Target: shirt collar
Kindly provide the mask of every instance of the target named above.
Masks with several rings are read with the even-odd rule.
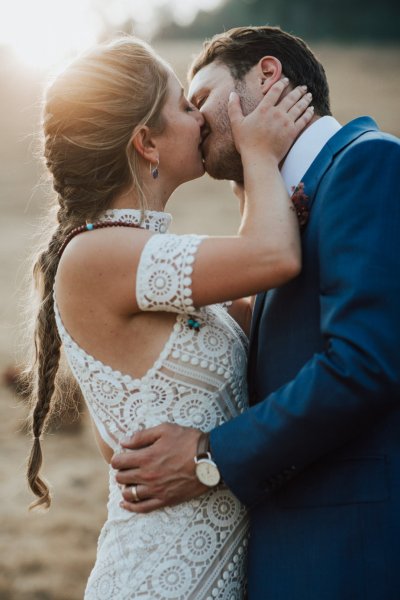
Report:
[[[294,188],[300,181],[317,156],[329,139],[341,129],[340,123],[334,118],[330,116],[323,116],[317,120],[302,133],[291,148],[285,159],[281,169],[281,174],[289,194],[292,194]]]

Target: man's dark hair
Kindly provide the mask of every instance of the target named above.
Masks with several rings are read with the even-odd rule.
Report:
[[[302,39],[285,32],[278,27],[262,26],[255,27],[238,27],[216,35],[210,40],[204,42],[202,51],[194,60],[189,73],[190,80],[201,69],[214,61],[226,65],[235,81],[241,81],[254,65],[264,56],[273,56],[281,62],[284,75],[288,77],[293,86],[306,84],[313,97],[313,103],[316,113],[321,116],[330,115],[329,87],[323,67]]]

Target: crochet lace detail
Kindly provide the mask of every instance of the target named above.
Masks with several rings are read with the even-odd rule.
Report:
[[[191,313],[195,311],[191,296],[191,289],[193,266],[197,250],[203,238],[195,235],[174,235],[170,234],[164,235],[159,234],[152,237],[146,244],[142,252],[137,273],[137,301],[141,310],[155,311],[182,312]]]
[[[104,222],[117,221],[139,225],[145,229],[160,233],[165,233],[168,229],[172,221],[172,216],[168,213],[157,211],[144,210],[143,212],[137,209],[108,209],[103,214],[99,220]]]
[[[195,236],[176,236],[164,234],[153,236],[147,244],[141,258],[137,280],[137,295],[146,310],[172,310],[178,314],[168,340],[154,364],[142,378],[136,378],[113,369],[89,354],[74,341],[65,328],[55,302],[56,320],[68,362],[81,388],[93,420],[105,442],[118,452],[120,439],[137,430],[169,421],[207,431],[238,415],[247,407],[246,368],[247,339],[222,305],[214,305],[196,309],[184,301],[191,297],[185,290],[190,290],[190,274],[186,269],[194,264],[196,249],[202,239]],[[96,563],[87,584],[85,600],[168,600],[200,600],[215,599],[244,600],[245,564],[247,538],[247,518],[245,509],[223,484],[192,501],[144,515],[134,515],[119,507],[121,492],[115,480],[115,473],[110,467],[108,517],[100,535]],[[165,293],[161,299],[152,290],[151,265],[157,265],[158,276],[171,276],[171,264],[175,285],[175,293]],[[189,329],[187,322],[187,312],[193,312],[202,325],[200,331]],[[149,229],[159,231],[160,221],[157,215],[149,218]]]

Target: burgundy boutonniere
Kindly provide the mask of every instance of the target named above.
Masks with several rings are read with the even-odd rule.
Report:
[[[291,198],[292,202],[298,218],[300,228],[302,231],[305,227],[308,221],[310,209],[309,208],[309,197],[305,194],[304,189],[304,183],[300,182],[297,186],[292,188],[293,192]]]

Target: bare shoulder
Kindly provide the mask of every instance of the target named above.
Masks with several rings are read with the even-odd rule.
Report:
[[[126,260],[138,259],[146,242],[151,237],[152,233],[142,229],[117,227],[101,229],[85,232],[73,238],[66,247],[60,260],[59,272],[68,277],[77,277],[81,272],[90,277],[98,273],[98,268],[112,267],[122,263]]]
[[[83,309],[86,301],[91,303],[95,300],[97,305],[100,303],[115,307],[116,310],[126,309],[126,301],[129,295],[134,304],[129,303],[129,312],[135,305],[135,289],[136,273],[141,253],[145,244],[153,234],[145,230],[133,228],[116,227],[100,229],[82,233],[71,240],[66,247],[60,260],[55,285],[58,302],[64,303],[68,298],[68,303],[81,304]]]

